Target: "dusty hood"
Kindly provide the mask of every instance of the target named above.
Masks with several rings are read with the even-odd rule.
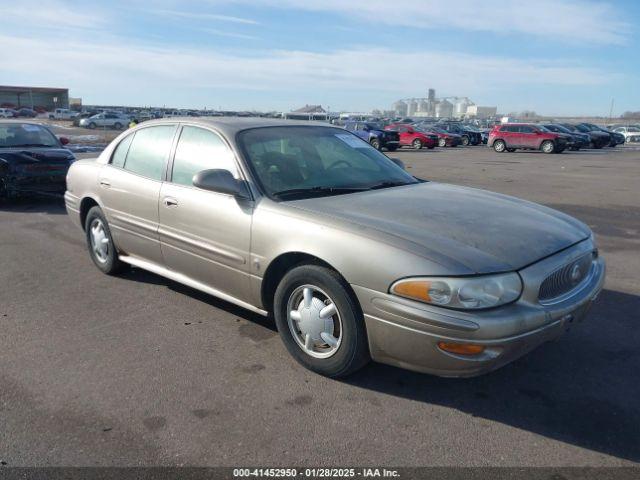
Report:
[[[370,236],[382,234],[386,241],[396,239],[412,251],[449,267],[453,273],[485,273],[516,270],[557,252],[589,237],[591,233],[587,226],[567,215],[543,206],[512,197],[475,189],[429,182],[415,185],[351,194],[287,202],[290,206],[358,225],[359,229]]]

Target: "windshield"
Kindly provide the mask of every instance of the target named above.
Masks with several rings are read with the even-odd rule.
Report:
[[[582,132],[587,133],[589,133],[591,130],[585,126],[583,125],[576,125],[575,128]]]
[[[356,191],[417,183],[419,182],[384,155],[364,141],[352,134],[341,129],[326,127],[295,127],[269,127],[244,130],[238,136],[238,141],[248,163],[262,187],[269,196],[278,200],[289,200],[313,196],[334,195]]]
[[[60,147],[57,138],[47,129],[39,125],[26,123],[5,123],[0,125],[0,148],[31,147]]]

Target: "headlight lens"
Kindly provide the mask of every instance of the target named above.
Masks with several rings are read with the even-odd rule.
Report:
[[[461,309],[482,309],[495,307],[513,302],[518,299],[522,291],[522,283],[518,273],[509,273],[487,276],[452,278],[435,277],[411,278],[397,281],[389,288],[392,294],[431,304],[448,308]]]

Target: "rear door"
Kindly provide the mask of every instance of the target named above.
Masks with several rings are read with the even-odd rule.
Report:
[[[161,188],[159,208],[160,227],[159,231],[162,251],[167,267],[205,285],[244,301],[250,300],[249,264],[250,236],[253,202],[248,200],[240,200],[231,195],[203,190],[192,185],[193,176],[202,170],[213,169],[227,169],[239,180],[241,176],[234,154],[224,139],[214,131],[196,126],[184,125],[178,139],[168,181]]]
[[[119,249],[124,253],[162,265],[163,263],[158,232],[159,217],[158,212],[158,202],[167,164],[177,127],[176,125],[160,125],[143,128],[123,138],[114,151],[110,163],[102,168],[99,179],[101,190],[101,198],[114,240]]]
[[[527,148],[536,149],[539,147],[539,143],[540,137],[537,129],[529,125],[522,125],[518,127],[520,133],[519,137],[523,147]]]

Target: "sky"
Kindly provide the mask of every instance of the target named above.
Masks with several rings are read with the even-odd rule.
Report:
[[[613,100],[613,115],[640,110],[640,66],[639,39],[640,1],[634,0],[284,0],[113,0],[106,1],[46,0],[0,0],[0,85],[69,87],[71,96],[82,98],[85,104],[120,105],[233,110],[288,111],[307,104],[319,104],[334,111],[368,112],[372,109],[389,109],[398,98],[425,97],[428,88],[435,88],[438,96],[468,96],[478,105],[495,106],[503,113],[531,110],[548,115],[608,115]]]

